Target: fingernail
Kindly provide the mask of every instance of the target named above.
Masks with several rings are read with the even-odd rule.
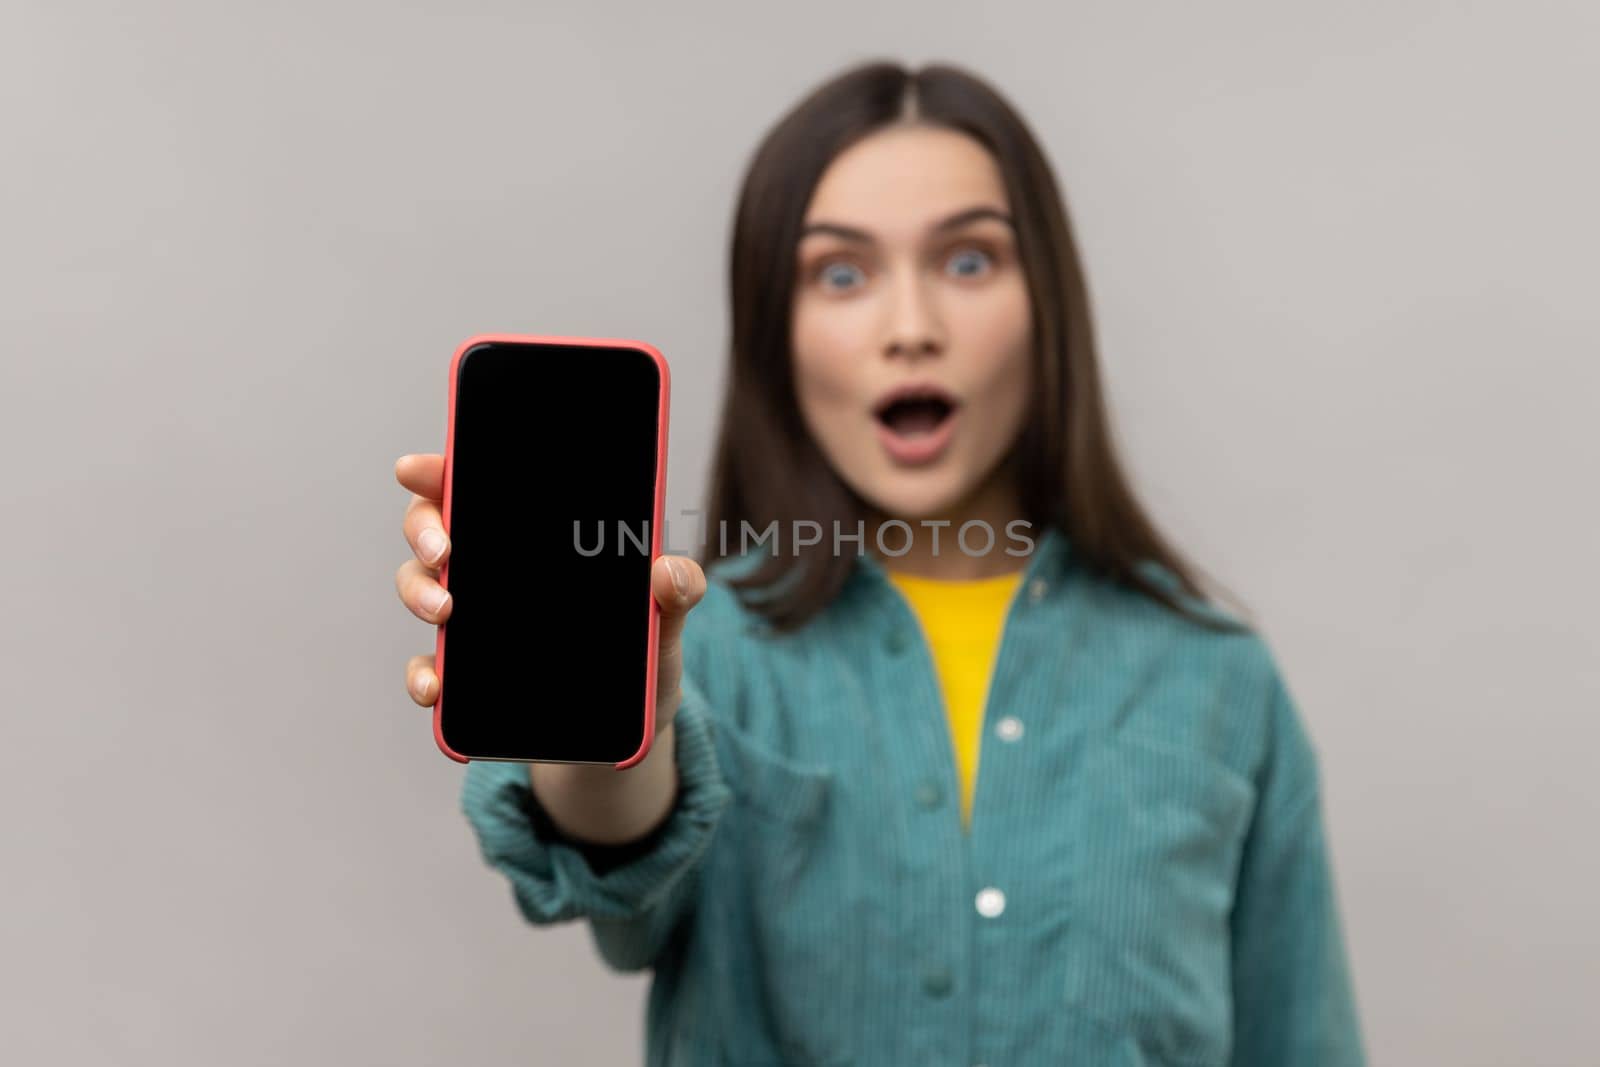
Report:
[[[431,681],[426,675],[418,674],[414,683],[414,690],[416,697],[420,700],[426,700],[429,691],[431,686]]]
[[[681,563],[675,558],[667,557],[667,565],[675,591],[680,598],[687,595],[687,580]]]
[[[447,543],[443,533],[434,528],[427,528],[419,535],[418,544],[423,556],[424,561],[430,564],[437,561],[444,553]]]
[[[449,596],[448,591],[437,585],[435,585],[424,591],[420,598],[424,610],[431,615],[438,615],[448,600]]]

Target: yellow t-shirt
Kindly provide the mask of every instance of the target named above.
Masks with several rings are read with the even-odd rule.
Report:
[[[1023,572],[980,579],[935,579],[887,571],[889,580],[906,598],[922,624],[943,690],[955,761],[962,789],[961,808],[963,827],[970,823],[988,686],[1006,614]]]

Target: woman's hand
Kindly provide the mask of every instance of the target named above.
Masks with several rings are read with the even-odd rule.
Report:
[[[437,454],[411,454],[400,457],[395,468],[397,480],[413,494],[403,518],[403,533],[414,554],[396,571],[396,587],[401,600],[419,619],[437,625],[448,619],[454,603],[438,580],[440,567],[448,557],[451,547],[442,522],[444,456]],[[681,673],[681,632],[687,614],[705,593],[705,577],[699,565],[689,557],[663,555],[656,560],[651,573],[652,591],[661,610],[658,644],[656,731],[658,735],[672,720],[678,708]],[[406,665],[406,689],[418,705],[432,707],[437,700],[439,683],[434,652],[410,657]]]

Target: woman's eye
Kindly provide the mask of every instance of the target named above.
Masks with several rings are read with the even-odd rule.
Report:
[[[968,278],[980,276],[990,264],[990,256],[985,250],[974,248],[967,248],[956,253],[948,260],[950,273],[959,277]]]
[[[830,288],[848,288],[852,279],[859,277],[862,273],[859,268],[852,264],[845,262],[832,262],[822,266],[818,272],[817,276],[824,286]]]

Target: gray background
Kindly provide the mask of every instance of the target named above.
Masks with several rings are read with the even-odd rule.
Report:
[[[427,717],[402,691],[403,662],[434,639],[394,595],[404,494],[390,474],[399,453],[442,449],[447,361],[459,339],[489,330],[641,337],[661,347],[676,369],[669,508],[700,503],[725,343],[724,249],[739,170],[761,133],[802,91],[856,58],[954,59],[993,79],[1033,123],[1064,180],[1092,280],[1116,425],[1143,495],[1166,530],[1260,615],[1323,754],[1331,831],[1360,1004],[1376,1063],[1592,1064],[1600,927],[1594,915],[1600,643],[1596,637],[1597,302],[1596,12],[1582,3],[1257,3],[642,5],[423,4],[7,4],[0,18],[0,338],[7,511],[0,1012],[15,1062],[76,1064],[497,1063],[636,1063],[647,979],[607,974],[581,927],[525,927],[501,878],[482,865],[456,800],[461,771],[435,750]]]

